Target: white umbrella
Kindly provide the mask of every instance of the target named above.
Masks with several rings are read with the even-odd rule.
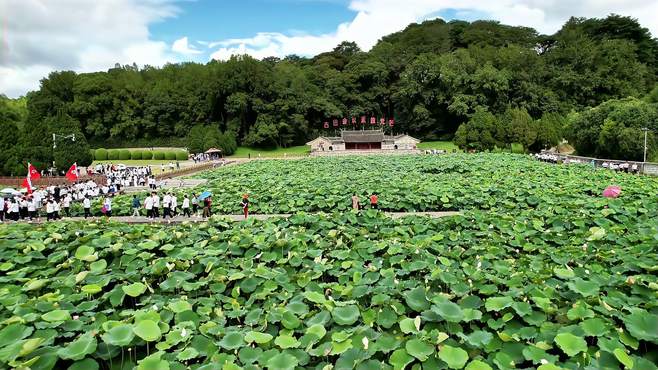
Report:
[[[5,194],[16,195],[20,195],[22,194],[18,191],[12,188],[6,188],[1,190],[0,189],[0,193]]]

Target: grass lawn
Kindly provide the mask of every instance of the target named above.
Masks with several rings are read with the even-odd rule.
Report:
[[[97,160],[92,163],[91,167],[92,167],[98,164],[123,164],[129,167],[134,167],[151,166],[154,174],[157,174],[161,172],[161,168],[160,165],[162,164],[166,165],[165,172],[169,171],[169,168],[166,166],[171,162],[176,163],[176,160]],[[192,161],[178,161],[181,168],[190,166],[195,163]]]
[[[260,148],[243,147],[239,147],[229,158],[248,158],[250,154],[252,158],[257,158],[259,154],[263,157],[283,157],[285,154],[291,156],[304,156],[310,154],[310,147],[305,145],[301,146],[297,146],[285,148],[266,149]]]
[[[451,152],[454,148],[458,152],[462,152],[453,142],[447,141],[430,141],[426,142],[422,142],[417,145],[417,148],[421,150],[445,150]]]

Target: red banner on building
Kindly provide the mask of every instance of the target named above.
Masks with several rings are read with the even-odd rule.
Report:
[[[357,124],[357,120],[356,117],[351,117],[351,122],[353,125]]]
[[[380,125],[385,125],[386,119],[382,117],[381,119],[380,117]]]
[[[393,127],[394,125],[394,119],[392,118],[391,117],[388,121],[390,127]]]
[[[338,119],[333,119],[333,125],[334,127],[338,127],[339,123],[338,124]]]
[[[376,125],[376,119],[375,117],[371,117],[370,121],[371,125]]]
[[[366,124],[366,116],[361,116],[361,124]]]
[[[327,129],[329,128],[329,123],[325,121],[323,125],[324,128]]]
[[[343,118],[342,120],[342,124],[345,125],[349,124],[348,123],[348,119],[347,118]]]

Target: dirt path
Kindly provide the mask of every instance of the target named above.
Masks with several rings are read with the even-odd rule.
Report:
[[[195,223],[204,221],[203,217],[189,217],[177,216],[171,219],[165,220],[159,218],[154,220],[144,217],[116,216],[110,218],[111,221],[132,224],[147,224],[151,223],[156,224],[178,224],[186,222],[191,222]],[[424,216],[432,218],[439,218],[460,215],[460,212],[386,212],[386,215],[393,218],[400,218],[408,216]],[[248,217],[260,220],[266,220],[272,218],[287,218],[293,216],[290,214],[253,214]],[[243,215],[222,215],[233,221],[240,221],[244,220]],[[70,218],[64,218],[59,221],[85,221],[84,217],[72,217]],[[104,217],[90,217],[88,221],[104,220]],[[32,224],[39,224],[47,222],[44,217],[38,221],[33,221]],[[26,223],[28,221],[19,221]]]

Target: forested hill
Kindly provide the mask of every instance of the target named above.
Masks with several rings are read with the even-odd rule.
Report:
[[[195,125],[209,126],[202,131],[198,126],[193,132],[206,132],[205,142],[193,144],[203,147],[234,138],[238,144],[256,146],[288,146],[303,143],[317,134],[323,121],[333,118],[358,116],[395,117],[396,131],[409,133],[424,139],[451,139],[460,125],[484,109],[497,116],[514,109],[526,112],[535,120],[549,113],[560,116],[614,99],[645,96],[655,86],[658,69],[658,41],[634,19],[613,15],[603,19],[571,19],[554,35],[542,35],[530,28],[505,26],[493,21],[470,22],[434,20],[408,26],[405,30],[385,37],[368,52],[361,51],[353,42],[343,42],[332,51],[309,58],[295,56],[257,60],[247,56],[236,56],[227,61],[212,61],[206,64],[188,63],[139,68],[134,65],[118,66],[105,72],[78,74],[68,71],[54,72],[42,80],[40,89],[27,95],[28,116],[15,154],[2,149],[4,157],[10,155],[16,160],[48,161],[52,151],[38,148],[50,146],[52,132],[80,132],[92,146],[132,143],[186,144],[186,137]],[[2,125],[14,124],[5,120]]]

